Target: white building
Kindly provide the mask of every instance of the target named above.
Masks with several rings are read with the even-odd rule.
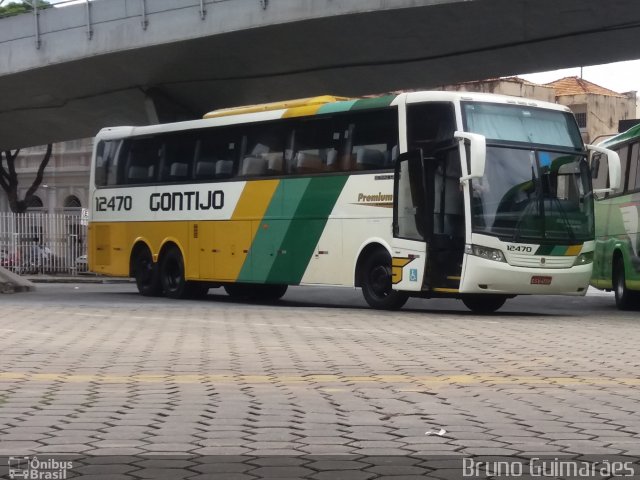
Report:
[[[88,208],[89,190],[89,177],[92,147],[92,139],[82,139],[54,144],[51,158],[45,171],[43,180],[30,204],[30,210],[38,210],[50,212],[60,212],[77,210],[81,208]],[[16,161],[16,171],[19,182],[19,198],[23,199],[26,191],[32,184],[39,166],[45,154],[46,146],[22,149]],[[4,191],[0,190],[0,212],[9,211],[9,207],[7,197]]]

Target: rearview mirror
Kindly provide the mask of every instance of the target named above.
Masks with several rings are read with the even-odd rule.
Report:
[[[621,164],[619,156],[616,152],[608,149],[592,145],[586,145],[587,150],[591,152],[596,152],[606,156],[607,159],[609,179],[609,187],[607,188],[594,189],[593,193],[597,195],[599,194],[614,193],[619,192],[622,188],[622,179]],[[592,166],[592,172],[594,167]]]
[[[484,136],[479,134],[456,131],[453,136],[463,144],[464,144],[465,140],[469,142],[469,170],[468,174],[461,177],[460,180],[461,183],[474,178],[482,178],[484,174],[486,155],[486,140]]]

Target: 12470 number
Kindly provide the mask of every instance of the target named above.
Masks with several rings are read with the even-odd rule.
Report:
[[[100,212],[113,211],[130,211],[132,208],[132,196],[116,196],[108,197],[96,196],[95,199],[95,210]]]

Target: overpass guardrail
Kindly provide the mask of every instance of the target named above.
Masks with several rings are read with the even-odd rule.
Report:
[[[33,16],[34,20],[33,25],[33,34],[36,48],[40,48],[41,44],[41,35],[48,32],[42,32],[40,22],[40,13],[53,8],[57,9],[69,6],[75,6],[84,5],[84,11],[86,35],[88,40],[92,40],[94,29],[94,21],[92,17],[92,4],[99,2],[109,0],[65,0],[46,3],[42,3],[38,0],[25,0],[26,6],[24,10],[19,10],[14,12],[10,11],[4,14],[0,13],[0,20],[6,18],[29,14]],[[148,0],[130,0],[124,3],[125,11],[130,4],[139,10],[140,24],[142,29],[146,30],[149,24],[149,17]],[[198,6],[198,12],[201,20],[204,20],[207,14],[207,9],[216,3],[220,3],[232,0],[196,0],[190,7]],[[263,9],[267,8],[269,0],[253,0],[258,2]],[[185,8],[182,6],[175,6],[175,10]],[[81,25],[76,25],[71,28],[76,28]]]

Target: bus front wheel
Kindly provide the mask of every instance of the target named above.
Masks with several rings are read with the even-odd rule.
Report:
[[[640,293],[629,290],[626,283],[624,263],[620,257],[615,261],[613,275],[613,284],[615,296],[616,307],[621,310],[635,310],[640,304]]]
[[[507,297],[500,295],[478,294],[480,295],[467,295],[461,298],[466,307],[476,314],[488,314],[493,313],[501,308],[506,301]]]
[[[162,293],[162,287],[158,271],[158,265],[154,263],[150,252],[146,247],[138,250],[134,256],[133,262],[134,272],[134,276],[139,293],[144,296],[160,296]]]
[[[395,310],[401,308],[409,298],[406,293],[393,290],[392,285],[391,257],[386,251],[378,250],[366,259],[363,268],[361,280],[362,293],[368,305],[375,309],[390,310]]]

